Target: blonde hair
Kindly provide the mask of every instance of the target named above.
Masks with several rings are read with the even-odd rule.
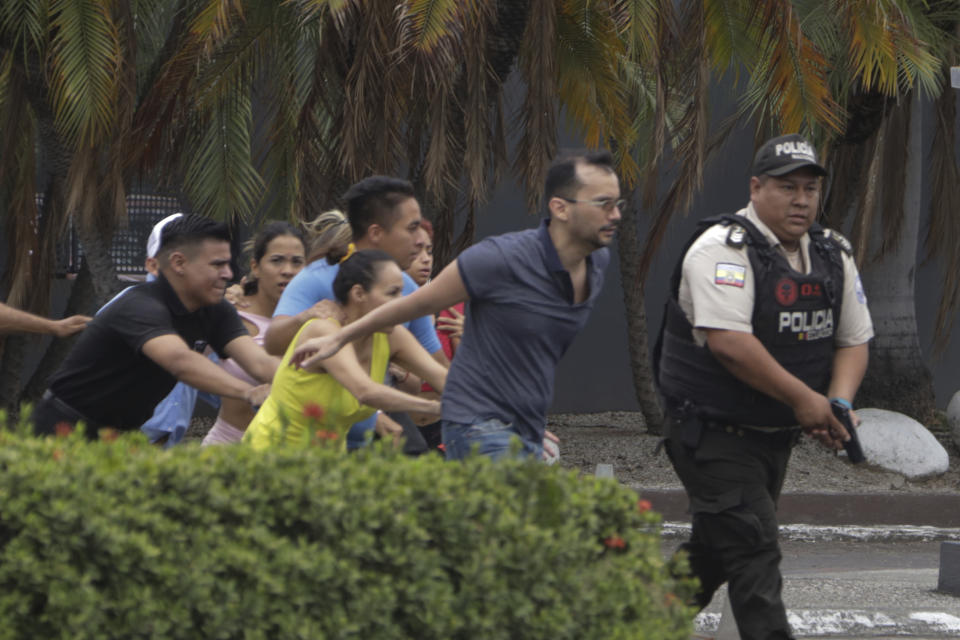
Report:
[[[309,263],[325,257],[330,264],[335,264],[348,254],[348,247],[354,237],[348,220],[343,212],[337,209],[333,209],[321,213],[312,220],[303,224],[305,230],[307,234],[307,262]]]

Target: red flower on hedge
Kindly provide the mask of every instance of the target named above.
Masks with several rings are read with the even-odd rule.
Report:
[[[319,440],[335,440],[338,438],[338,434],[336,432],[324,430],[319,430],[315,432],[315,437]]]
[[[67,422],[58,422],[55,426],[55,433],[57,437],[68,437],[72,433],[74,429],[73,425]]]
[[[59,461],[63,458],[63,454],[61,450],[56,448],[53,452],[52,456],[55,461]]]
[[[115,429],[107,427],[99,430],[99,437],[101,441],[108,442],[116,441],[119,436],[119,432]]]
[[[626,542],[619,536],[615,535],[606,538],[603,542],[607,548],[616,549],[626,549]]]
[[[322,420],[324,415],[324,411],[322,407],[315,403],[307,403],[303,409],[303,415],[308,418],[318,420]]]
[[[648,511],[653,507],[650,501],[645,499],[641,499],[637,501],[637,510],[641,513]]]

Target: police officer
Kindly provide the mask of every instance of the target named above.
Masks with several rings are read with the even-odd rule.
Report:
[[[813,145],[795,133],[768,140],[756,153],[750,183],[750,204],[735,215],[723,215],[703,220],[675,272],[658,351],[658,380],[668,411],[667,452],[688,494],[693,521],[692,538],[682,546],[701,585],[696,604],[705,607],[718,587],[728,581],[730,602],[743,639],[792,638],[781,597],[780,554],[775,510],[791,450],[802,431],[835,449],[850,437],[831,412],[831,398],[849,408],[866,369],[872,324],[850,245],[844,237],[815,223],[825,170],[818,162]]]

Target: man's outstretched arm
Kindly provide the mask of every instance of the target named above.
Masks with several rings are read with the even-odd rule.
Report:
[[[469,294],[460,275],[456,260],[447,266],[435,279],[413,293],[385,304],[333,334],[305,341],[297,348],[291,361],[306,366],[335,354],[343,345],[385,328],[398,325],[418,317],[434,314],[467,299]]]
[[[202,355],[190,349],[180,336],[173,334],[167,334],[147,340],[142,347],[142,353],[182,382],[199,390],[245,401],[254,406],[260,405],[269,392],[269,384],[254,386],[231,375]]]
[[[82,330],[92,318],[87,316],[76,315],[58,320],[53,320],[17,309],[6,304],[0,303],[0,333],[23,332],[52,334],[60,338],[67,337]]]

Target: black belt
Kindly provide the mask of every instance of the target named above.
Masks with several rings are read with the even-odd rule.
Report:
[[[726,424],[710,420],[704,420],[703,425],[707,430],[727,433],[738,437],[747,438],[769,443],[795,443],[799,438],[801,431],[799,427],[784,427],[780,429],[772,430],[763,430],[751,428],[747,426],[732,424]]]

